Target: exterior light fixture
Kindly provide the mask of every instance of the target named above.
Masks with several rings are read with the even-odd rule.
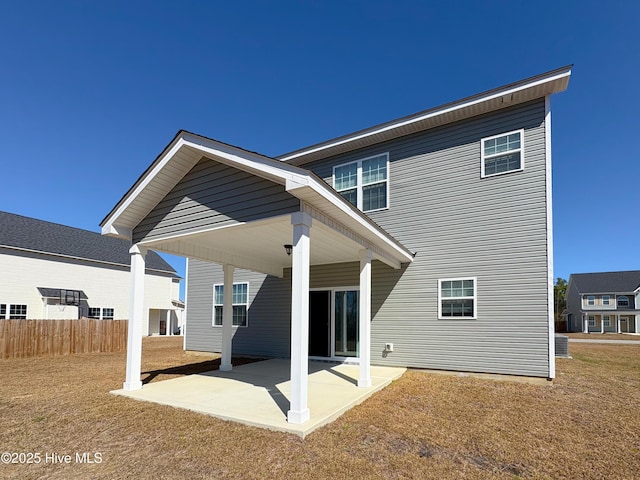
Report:
[[[289,256],[291,255],[293,246],[291,244],[290,244],[283,245],[287,255]]]

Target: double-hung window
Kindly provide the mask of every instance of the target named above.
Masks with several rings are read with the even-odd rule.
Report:
[[[481,176],[485,177],[503,174],[509,172],[520,171],[524,169],[524,149],[523,145],[524,133],[524,129],[481,139]]]
[[[106,319],[113,320],[114,318],[114,309],[112,308],[103,308],[102,311],[102,319]]]
[[[611,326],[610,321],[610,317],[609,315],[605,315],[604,317],[603,315],[603,323],[604,327],[609,327]]]
[[[602,304],[605,305],[610,305],[610,295],[603,295],[602,298]]]
[[[5,319],[6,317],[6,304],[0,304],[0,319]]]
[[[588,326],[591,327],[595,327],[595,316],[588,316]]]
[[[590,295],[588,296],[587,297],[587,305],[591,306],[595,305],[595,296],[591,295]]]
[[[246,327],[248,319],[248,283],[237,283],[233,285],[232,302],[233,307],[232,324],[235,327]],[[224,284],[214,285],[214,317],[213,326],[222,326],[223,322],[223,310]]]
[[[388,153],[381,154],[334,167],[333,172],[333,183],[336,190],[351,203],[365,212],[388,208],[388,193],[389,189],[388,174],[389,168]]]
[[[11,304],[10,307],[9,318],[12,319],[26,319],[27,317],[27,305],[15,305]]]
[[[438,297],[438,315],[440,319],[458,318],[465,319],[477,319],[476,302],[476,297],[477,278],[458,278],[456,279],[445,279],[439,280]]]
[[[101,308],[100,310],[100,308],[90,307],[89,306],[88,313],[88,318],[93,319],[100,319]]]

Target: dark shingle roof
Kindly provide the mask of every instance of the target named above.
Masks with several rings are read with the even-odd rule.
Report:
[[[127,266],[130,266],[129,242],[122,239],[104,236],[98,233],[18,215],[0,211],[0,247],[4,246],[29,250]],[[175,270],[155,252],[149,251],[146,257],[146,269],[158,270],[176,275]]]
[[[571,278],[578,289],[579,293],[630,293],[635,291],[640,285],[640,270],[633,271],[606,272],[594,273],[571,274]]]

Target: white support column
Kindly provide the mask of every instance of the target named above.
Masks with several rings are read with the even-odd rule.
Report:
[[[301,212],[296,212],[291,215],[291,221],[293,228],[292,277],[291,339],[291,390],[290,409],[287,415],[288,423],[301,424],[309,420],[310,414],[308,407],[308,345],[309,323],[309,292],[310,258],[310,229],[313,221],[308,214]]]
[[[636,314],[635,317],[635,324],[634,333],[638,334],[639,332],[640,334],[640,314]],[[630,323],[630,320],[629,321]]]
[[[601,326],[600,327],[600,333],[603,334],[605,333],[604,328],[604,320],[603,315],[600,315],[600,322]],[[595,319],[595,314],[594,317]]]
[[[233,294],[233,286],[234,266],[228,264],[223,266],[224,274],[223,301],[223,314],[222,337],[222,356],[220,368],[221,371],[232,371],[232,365],[231,361],[232,357],[232,342]]]
[[[173,335],[173,331],[171,323],[171,310],[168,309],[166,312],[166,324],[165,335],[169,336]]]
[[[588,326],[588,316],[585,314],[582,315],[583,325],[583,333],[589,333]]]
[[[370,369],[371,349],[371,267],[372,253],[370,249],[362,249],[360,252],[359,321],[359,372],[358,387],[370,387],[372,384]]]
[[[145,269],[145,261],[146,249],[135,244],[130,250],[131,258],[131,267],[130,300],[128,326],[128,334],[126,376],[125,381],[123,385],[123,389],[128,391],[137,390],[142,388],[141,376],[142,330],[144,319],[144,291]]]
[[[620,334],[620,315],[616,315],[616,327],[615,332],[618,334]]]

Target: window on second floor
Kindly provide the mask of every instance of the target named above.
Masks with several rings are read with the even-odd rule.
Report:
[[[524,170],[524,152],[523,145],[524,129],[481,139],[481,177],[493,176],[511,172]]]
[[[603,295],[602,298],[602,304],[605,305],[610,305],[610,295]]]
[[[629,298],[626,296],[619,296],[617,299],[617,303],[618,307],[629,307]]]
[[[595,305],[595,296],[591,295],[587,296],[587,305],[591,306],[594,305]]]
[[[344,198],[364,212],[388,208],[388,191],[389,187],[388,174],[388,154],[386,153],[334,167],[333,172],[333,186]]]

